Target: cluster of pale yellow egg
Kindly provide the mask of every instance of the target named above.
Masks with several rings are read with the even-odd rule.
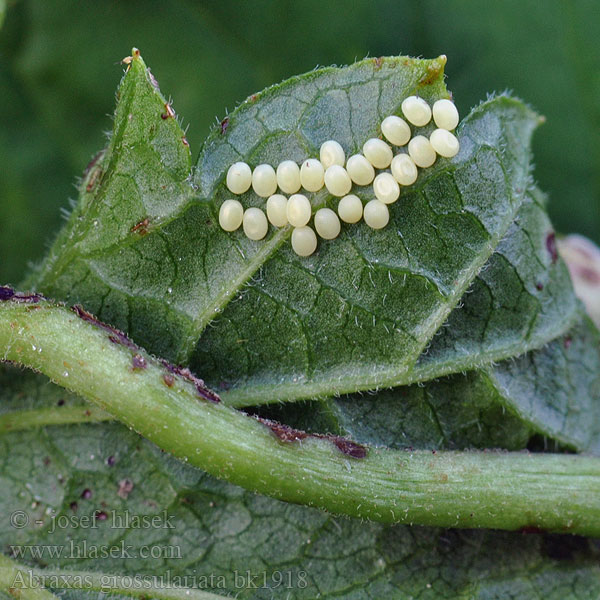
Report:
[[[347,223],[358,223],[362,217],[369,227],[380,230],[390,222],[388,205],[396,202],[400,194],[400,187],[413,184],[417,180],[418,168],[432,167],[438,155],[448,158],[455,156],[459,150],[459,140],[450,132],[458,126],[459,116],[456,107],[449,99],[437,100],[432,107],[420,97],[410,96],[403,101],[401,107],[406,121],[398,116],[388,116],[381,124],[382,134],[389,143],[397,147],[406,147],[407,152],[394,155],[391,146],[382,139],[372,138],[365,142],[362,154],[355,154],[346,159],[342,146],[332,139],[321,144],[319,159],[309,158],[300,165],[290,160],[281,161],[276,170],[269,164],[258,165],[252,170],[245,162],[236,162],[229,168],[226,179],[227,188],[234,194],[243,194],[252,187],[257,196],[266,198],[266,215],[260,208],[252,207],[245,210],[240,202],[234,199],[225,200],[220,207],[219,224],[226,231],[236,231],[241,225],[246,236],[253,240],[262,240],[267,233],[269,221],[275,227],[293,226],[291,241],[293,250],[300,256],[310,256],[317,248],[316,232],[323,239],[334,239],[339,235],[341,228],[340,219]],[[314,215],[314,230],[309,225],[313,209],[308,198],[299,192],[301,188],[309,192],[318,192],[324,185],[332,196],[340,197],[336,213],[331,208],[319,208]],[[363,205],[357,195],[350,194],[353,184],[360,186],[372,185],[375,198]],[[437,127],[428,138],[422,135],[412,136],[409,124],[419,127],[427,125],[432,117]],[[391,170],[376,174],[375,170],[389,169]]]

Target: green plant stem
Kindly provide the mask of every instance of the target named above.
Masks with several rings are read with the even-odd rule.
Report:
[[[200,399],[193,384],[178,375],[173,377],[162,363],[141,350],[110,342],[109,333],[65,308],[48,302],[30,303],[0,301],[0,357],[41,371],[58,384],[83,396],[168,452],[216,476],[275,498],[322,508],[331,512],[380,521],[451,527],[477,527],[538,530],[600,535],[600,459],[575,455],[496,452],[464,452],[396,451],[370,447],[365,458],[354,458],[343,453],[330,439],[309,437],[301,441],[283,442],[265,424],[221,403]],[[132,358],[137,351],[145,360],[146,368],[133,368]]]
[[[16,597],[25,600],[57,600],[57,596],[46,590],[44,586],[54,589],[76,589],[101,592],[105,594],[119,594],[132,597],[145,598],[155,598],[161,600],[218,600],[225,597],[196,589],[173,586],[160,577],[124,576],[88,571],[38,569],[18,564],[0,553],[0,586]]]

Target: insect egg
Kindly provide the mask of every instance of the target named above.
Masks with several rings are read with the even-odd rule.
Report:
[[[422,135],[418,135],[411,139],[408,145],[408,152],[415,164],[419,167],[426,168],[432,166],[436,159],[436,153],[428,139]]]
[[[341,145],[336,141],[330,140],[322,143],[320,150],[320,161],[326,171],[330,166],[335,165],[344,166],[345,160],[345,153]]]
[[[317,239],[314,231],[309,226],[304,226],[293,229],[291,239],[291,244],[294,251],[297,254],[304,257],[309,256],[316,250],[317,244]]]
[[[229,232],[237,230],[242,223],[244,211],[242,204],[238,201],[233,199],[228,199],[223,202],[219,211],[219,223],[222,229]]]
[[[403,146],[410,140],[411,132],[409,125],[401,118],[397,116],[388,116],[382,121],[381,128],[383,134],[390,143],[396,146]]]
[[[284,192],[290,194],[296,193],[301,188],[300,173],[300,169],[294,161],[289,160],[285,160],[278,165],[276,173],[277,181],[279,188]]]
[[[346,169],[352,181],[356,184],[362,186],[370,184],[374,180],[375,172],[373,166],[362,154],[356,154],[350,157],[349,157],[346,165]]]
[[[265,164],[261,164],[255,168],[252,174],[252,187],[257,195],[263,197],[267,197],[275,193],[277,186],[277,180],[275,171],[271,165]]]
[[[373,188],[376,198],[386,204],[390,204],[396,202],[400,194],[400,187],[398,183],[390,173],[380,173],[375,178],[373,184]]]
[[[341,220],[347,223],[355,224],[362,218],[363,212],[363,206],[361,200],[355,195],[351,194],[346,196],[345,196],[339,201],[338,208],[338,213]]]
[[[252,172],[249,166],[243,162],[237,162],[229,167],[226,178],[226,185],[231,192],[235,194],[243,194],[249,189],[252,182]]]
[[[283,227],[288,224],[287,213],[287,203],[288,201],[286,197],[280,194],[274,194],[268,198],[266,205],[266,210],[268,219],[271,224],[276,227]]]
[[[314,222],[315,228],[319,236],[324,239],[330,240],[335,238],[339,235],[341,228],[340,222],[338,217],[334,211],[328,208],[321,208],[315,213]]]
[[[398,183],[405,186],[411,185],[416,181],[418,174],[418,169],[411,157],[407,154],[398,154],[393,159],[391,165],[391,170],[392,174]]]
[[[268,230],[268,224],[267,219],[264,213],[261,209],[255,207],[251,207],[244,212],[243,219],[243,230],[247,237],[252,240],[260,240],[264,238]]]
[[[442,99],[435,102],[432,109],[434,122],[435,121],[436,126],[442,129],[451,130],[455,129],[459,121],[459,114],[453,102],[447,99]]]
[[[320,161],[316,159],[307,159],[302,164],[300,171],[301,186],[309,192],[317,192],[324,186],[324,168]]]
[[[337,164],[329,167],[326,171],[324,177],[324,181],[327,188],[330,193],[335,196],[341,197],[347,194],[351,190],[352,182],[345,168]]]
[[[389,211],[387,205],[377,199],[373,199],[364,206],[364,219],[366,224],[373,229],[382,229],[389,223]]]
[[[450,158],[456,155],[460,148],[459,141],[452,133],[445,129],[436,129],[431,134],[429,139],[432,147],[442,157]]]
[[[295,227],[303,227],[309,222],[312,212],[311,205],[307,197],[301,194],[293,194],[287,202],[286,213],[287,219],[290,224]]]
[[[387,168],[391,162],[393,155],[391,148],[382,140],[375,138],[371,138],[363,145],[363,154],[372,165],[374,167],[380,169]]]
[[[431,119],[432,113],[431,109],[425,100],[417,96],[410,96],[403,101],[401,107],[404,115],[411,124],[418,126],[423,126],[428,124]]]

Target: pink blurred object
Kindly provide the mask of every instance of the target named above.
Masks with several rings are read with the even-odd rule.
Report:
[[[557,240],[559,252],[566,263],[569,270],[576,294],[583,302],[588,313],[595,323],[600,327],[600,248],[586,237],[576,234],[572,234]]]

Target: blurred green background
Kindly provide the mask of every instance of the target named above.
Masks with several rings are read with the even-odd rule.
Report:
[[[510,89],[548,118],[535,137],[536,178],[550,197],[550,212],[559,232],[579,231],[600,242],[600,4],[597,0],[563,1],[554,0],[450,1],[355,0],[351,2],[314,0],[245,1],[137,0],[9,0],[0,37],[0,98],[2,109],[0,132],[0,283],[19,283],[29,263],[40,260],[61,224],[61,212],[77,194],[73,185],[92,155],[104,145],[114,102],[114,93],[124,68],[118,62],[136,45],[187,126],[194,155],[211,126],[249,94],[318,65],[346,64],[366,56],[402,54],[431,57],[446,53],[448,84],[463,115],[490,92]]]

